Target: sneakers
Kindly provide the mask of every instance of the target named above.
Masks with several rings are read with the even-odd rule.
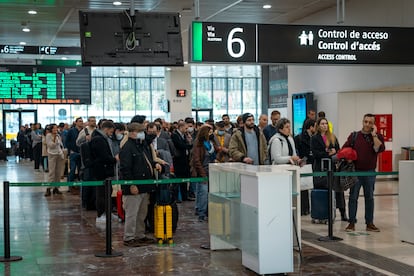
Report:
[[[369,223],[371,224],[367,224],[366,229],[366,231],[376,232],[380,232],[380,229],[376,227],[373,223]]]
[[[106,216],[107,215],[103,214],[101,216],[96,218],[96,223],[106,223]]]
[[[347,227],[345,229],[346,232],[351,232],[355,231],[355,224],[353,223],[349,223]]]
[[[143,245],[146,244],[153,244],[157,241],[153,240],[155,239],[149,238],[145,236],[146,237],[141,238],[136,240],[137,242]]]
[[[132,247],[138,247],[142,246],[142,243],[139,242],[135,239],[131,239],[133,240],[124,241],[123,243],[125,246]]]
[[[207,222],[208,220],[208,218],[204,216],[199,216],[198,219],[199,222]]]

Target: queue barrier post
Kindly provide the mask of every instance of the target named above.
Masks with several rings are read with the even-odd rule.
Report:
[[[19,261],[23,259],[21,256],[10,256],[10,208],[9,203],[10,205],[9,189],[10,185],[9,181],[4,181],[3,184],[3,203],[4,209],[3,207],[4,213],[4,256],[0,258],[0,262],[8,262]]]
[[[105,194],[105,203],[106,225],[106,249],[104,253],[98,253],[94,255],[97,257],[106,257],[104,258],[113,257],[118,257],[123,255],[123,253],[121,252],[114,252],[112,249],[112,228],[111,217],[112,213],[111,206],[112,205],[111,198],[111,192],[112,184],[110,179],[106,179],[104,182]]]

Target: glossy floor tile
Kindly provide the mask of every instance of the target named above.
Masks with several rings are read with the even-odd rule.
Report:
[[[61,187],[63,194],[44,198],[45,187],[11,187],[10,192],[10,224],[11,254],[24,257],[20,262],[0,263],[0,275],[256,275],[241,265],[241,254],[239,250],[221,251],[213,251],[202,249],[200,245],[208,244],[208,223],[198,222],[194,212],[194,202],[189,201],[179,204],[180,217],[173,246],[162,246],[152,245],[136,248],[125,247],[122,242],[123,224],[117,221],[112,222],[112,253],[121,252],[121,257],[99,258],[94,254],[106,252],[105,225],[95,224],[95,211],[86,211],[80,207],[80,196],[67,193],[67,187]],[[333,226],[333,235],[344,239],[339,242],[320,242],[318,238],[328,235],[328,226],[323,224],[312,224],[310,216],[302,216],[303,261],[295,251],[295,272],[288,275],[414,275],[414,245],[399,241],[398,224],[398,180],[377,181],[375,203],[375,223],[382,231],[378,233],[366,233],[363,223],[357,224],[357,231],[352,234],[345,232],[346,222],[336,221]],[[44,173],[34,173],[32,161],[15,162],[11,159],[8,163],[0,161],[0,180],[14,182],[40,182],[46,180]],[[0,214],[0,255],[4,256],[4,245],[3,210]],[[363,197],[359,201],[358,219],[363,222]],[[3,199],[3,186],[0,190]]]

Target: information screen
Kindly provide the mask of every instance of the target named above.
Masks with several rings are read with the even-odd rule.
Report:
[[[292,126],[294,136],[295,136],[302,133],[302,130],[303,124],[306,118],[307,110],[306,105],[307,107],[306,98],[304,94],[303,96],[301,96],[293,97],[293,106],[292,110],[293,114],[293,128]]]
[[[79,67],[75,66],[71,67],[41,66],[0,66],[0,103],[11,104],[91,104],[91,71],[90,67]]]

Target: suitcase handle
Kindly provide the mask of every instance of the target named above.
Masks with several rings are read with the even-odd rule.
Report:
[[[321,171],[331,171],[332,169],[332,160],[329,158],[322,158],[321,161]],[[327,166],[325,166],[326,164]],[[327,169],[325,168],[327,167]]]

